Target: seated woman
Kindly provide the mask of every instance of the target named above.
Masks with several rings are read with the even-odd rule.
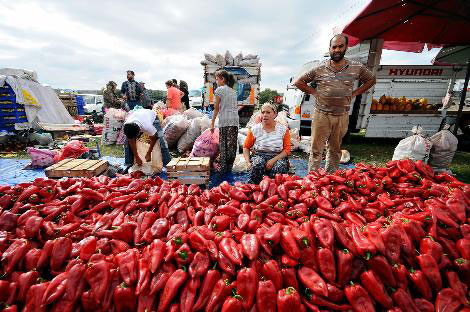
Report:
[[[272,178],[277,174],[284,174],[289,172],[289,165],[288,156],[291,151],[291,142],[289,129],[285,126],[275,121],[277,114],[277,110],[273,104],[267,103],[263,105],[261,110],[262,122],[252,127],[249,131],[243,147],[243,153],[249,169],[249,183],[259,184],[265,174]],[[250,160],[250,149],[254,148],[254,155]]]

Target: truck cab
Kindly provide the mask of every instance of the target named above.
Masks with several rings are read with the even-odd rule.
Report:
[[[85,114],[91,114],[94,112],[98,113],[98,114],[102,113],[103,109],[104,99],[103,100],[103,95],[91,94],[79,94],[76,96],[80,96],[83,98],[84,104],[84,110]]]

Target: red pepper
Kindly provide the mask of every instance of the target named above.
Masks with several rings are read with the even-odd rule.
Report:
[[[141,257],[138,261],[138,278],[137,285],[135,293],[136,295],[140,295],[141,293],[145,293],[150,283],[150,275],[149,264],[148,259]]]
[[[301,302],[299,293],[298,293],[294,288],[290,287],[285,289],[279,290],[277,297],[277,310],[280,312],[296,311],[300,311]]]
[[[232,289],[230,282],[226,279],[227,280],[221,279],[219,279],[214,286],[211,294],[210,294],[208,302],[205,311],[209,312],[218,311],[221,307],[225,300],[230,294]]]
[[[283,225],[280,223],[276,223],[269,228],[264,235],[264,239],[271,245],[273,246],[278,244],[280,242],[281,238],[281,232],[283,228]]]
[[[65,272],[58,275],[51,281],[43,295],[42,300],[42,305],[50,304],[57,300],[58,299],[64,294],[65,290],[65,286],[67,279],[67,273]]]
[[[30,249],[26,254],[24,260],[25,269],[28,271],[35,270],[37,269],[37,264],[40,257],[42,251],[40,249],[32,248],[34,249]],[[1,252],[1,247],[0,250]]]
[[[395,291],[392,295],[393,300],[398,307],[404,311],[409,311],[418,312],[420,311],[412,299],[408,292],[400,288],[399,289]]]
[[[365,271],[360,276],[362,284],[373,298],[383,306],[388,309],[393,308],[393,302],[387,293],[384,285],[378,277],[373,271]]]
[[[462,238],[456,242],[456,247],[462,259],[463,258],[469,260],[470,260],[470,238]]]
[[[451,288],[445,288],[440,291],[437,295],[436,301],[435,304],[436,308],[436,312],[453,311],[459,311],[459,308],[461,304],[459,299]]]
[[[298,276],[300,281],[304,286],[308,288],[315,294],[326,297],[328,295],[328,291],[327,286],[323,279],[312,269],[307,267],[303,267],[298,270]]]
[[[340,225],[339,223],[332,221],[331,224],[334,230],[334,233],[337,239],[345,248],[351,252],[355,252],[355,246],[350,236],[347,232],[343,224]]]
[[[448,284],[452,290],[456,293],[457,297],[461,299],[460,300],[462,304],[466,304],[466,292],[467,286],[462,283],[457,273],[453,271],[448,271],[447,270],[446,275],[448,282]]]
[[[135,284],[137,280],[138,261],[139,251],[136,249],[130,249],[126,251],[116,255],[115,258],[119,267],[119,272],[123,280],[126,285],[131,286]]]
[[[318,268],[318,265],[316,259],[317,258],[316,253],[316,248],[309,246],[309,247],[302,249],[300,259],[299,259],[302,264],[315,270],[319,269]]]
[[[337,272],[338,282],[337,280],[338,285],[343,286],[349,281],[351,276],[352,270],[352,263],[353,257],[351,253],[346,249],[342,249],[344,250],[338,250],[336,251],[337,259]]]
[[[210,228],[214,231],[218,231],[220,232],[226,230],[231,222],[231,218],[228,216],[223,215],[221,216],[217,216],[213,217],[210,224]]]
[[[256,294],[256,307],[257,311],[262,312],[276,312],[276,298],[277,292],[273,283],[271,280],[261,281],[261,279],[258,283]]]
[[[272,281],[277,291],[278,290],[282,288],[282,274],[279,267],[278,263],[274,260],[269,260],[263,264],[261,272],[264,277]]]
[[[436,261],[440,261],[441,258],[443,254],[443,249],[441,245],[437,242],[430,236],[423,238],[420,243],[420,253],[423,254],[428,254],[432,256]]]
[[[401,246],[402,243],[401,236],[399,227],[396,223],[385,228],[381,233],[382,238],[385,245],[386,250],[385,255],[392,263],[397,263],[399,262]]]
[[[260,244],[256,235],[254,234],[244,234],[241,239],[241,245],[243,254],[250,260],[254,260],[254,259],[258,258],[259,252]]]
[[[35,311],[40,312],[44,312],[46,311],[46,307],[42,306],[42,298],[50,282],[43,282],[45,283],[36,284],[31,286],[28,291],[26,298],[25,306],[23,310],[23,311],[27,312],[31,312]]]
[[[15,267],[25,255],[27,253],[31,246],[29,241],[25,239],[17,239],[4,251],[2,255],[1,262],[3,266],[4,272],[8,274],[12,272]]]
[[[211,294],[217,282],[220,278],[220,273],[216,270],[209,270],[205,276],[203,280],[201,288],[198,295],[198,298],[195,304],[194,303],[193,311],[197,311],[203,309],[207,304],[209,300]]]
[[[39,276],[39,273],[35,271],[31,271],[20,274],[18,278],[18,289],[17,300],[22,302],[26,300],[27,298],[26,296],[28,291],[33,284],[35,284]]]
[[[208,269],[210,264],[210,260],[208,254],[206,253],[196,252],[196,253],[189,267],[189,273],[192,279],[197,278],[198,278],[206,273]]]
[[[228,297],[223,303],[221,311],[224,312],[242,312],[243,310],[242,302],[240,300],[239,296],[237,295],[233,297]]]
[[[377,229],[370,226],[366,226],[365,229],[365,233],[370,242],[372,242],[376,248],[381,254],[385,254],[385,245],[381,236],[378,230]]]
[[[428,300],[432,300],[432,291],[430,286],[425,276],[422,271],[418,270],[410,269],[409,276],[415,287],[421,295],[424,298]]]
[[[236,200],[243,201],[249,201],[249,198],[240,190],[236,188],[232,188],[229,192],[230,197]]]
[[[150,295],[153,295],[157,293],[162,289],[163,289],[166,283],[171,275],[175,270],[165,270],[161,267],[158,272],[153,276],[151,281],[150,284]],[[164,265],[162,267],[166,265],[164,263]]]
[[[293,268],[282,268],[281,271],[283,282],[283,288],[294,287],[292,288],[299,289],[299,285],[298,282],[296,275],[296,270]]]
[[[408,277],[409,273],[405,266],[402,264],[395,264],[392,268],[394,277],[398,285],[398,287],[406,290],[408,287]]]
[[[307,295],[309,301],[306,301],[306,302],[320,306],[322,306],[333,310],[346,311],[350,311],[352,307],[349,305],[339,305],[329,301],[323,298],[312,293],[308,292]]]
[[[115,288],[113,297],[114,301],[114,305],[116,309],[118,312],[123,311],[132,311],[136,310],[137,306],[137,298],[133,289],[128,287],[124,282]]]
[[[193,308],[196,296],[197,290],[198,290],[200,285],[200,280],[198,276],[197,278],[193,278],[187,281],[182,291],[180,296],[180,300],[179,311],[182,312],[191,312]]]
[[[36,185],[32,185],[28,187],[23,191],[22,191],[17,200],[17,202],[22,202],[29,198],[31,195],[39,193],[40,190],[39,187],[35,186]]]
[[[176,295],[180,287],[183,285],[187,278],[187,274],[183,269],[178,269],[171,275],[166,284],[160,299],[158,310],[160,312],[166,311],[170,304],[172,300]]]
[[[354,244],[355,244],[356,250],[359,254],[365,257],[370,257],[370,255],[372,255],[376,253],[376,249],[374,244],[370,241],[367,238],[362,232],[360,228],[356,225],[354,223],[351,227],[352,231],[352,236]]]
[[[294,259],[299,259],[301,254],[299,247],[294,236],[293,232],[289,226],[284,226],[281,232],[281,246],[286,254],[290,257]]]
[[[319,241],[322,246],[326,248],[333,249],[334,233],[332,223],[330,220],[320,218],[313,222],[313,229],[316,234]]]
[[[351,305],[355,311],[375,311],[374,306],[370,297],[366,290],[361,286],[357,284],[351,283],[351,285],[345,288],[345,294],[348,301]]]
[[[111,275],[110,271],[111,267],[108,262],[104,260],[101,260],[94,263],[90,263],[86,272],[85,277],[93,292],[95,298],[98,303],[100,303],[104,296],[109,285],[111,281]]]
[[[386,285],[392,287],[396,287],[397,284],[390,264],[389,263],[386,258],[380,255],[377,255],[369,260],[368,263],[370,269],[374,271],[381,279]]]
[[[235,275],[236,271],[235,270],[235,266],[225,255],[225,254],[220,251],[219,252],[217,262],[221,269],[225,272],[230,275]]]
[[[434,290],[439,291],[442,289],[442,282],[438,265],[435,259],[430,255],[425,254],[416,257],[421,268],[424,274],[430,283]]]
[[[319,266],[320,271],[327,281],[331,283],[334,283],[336,279],[336,270],[334,254],[333,253],[330,249],[326,248],[321,248],[317,250],[317,259]]]
[[[219,250],[234,264],[241,265],[242,263],[242,256],[239,251],[237,244],[233,239],[229,238],[224,238],[220,241],[219,246]]]
[[[250,268],[243,268],[238,271],[237,278],[237,294],[242,297],[241,301],[242,303],[243,309],[248,310],[253,306],[254,298],[256,293],[256,289],[258,281],[257,275],[254,269]]]
[[[90,236],[85,238],[79,242],[80,247],[80,251],[79,255],[80,259],[84,261],[88,261],[93,254],[95,253],[97,244],[97,238],[93,236]]]

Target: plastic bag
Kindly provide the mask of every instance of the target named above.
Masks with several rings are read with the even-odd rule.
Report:
[[[161,112],[164,118],[168,118],[169,117],[180,113],[181,112],[172,108],[164,108],[166,109],[162,109]]]
[[[244,134],[239,132],[238,134],[237,141],[239,146],[244,146],[244,143],[247,137],[248,136]]]
[[[206,116],[202,116],[204,117],[201,117],[200,127],[201,129],[201,133],[208,129],[209,129],[209,128],[211,124],[211,120]]]
[[[212,55],[208,53],[205,53],[204,56],[206,60],[210,62],[215,63],[217,62],[215,57]]]
[[[199,117],[203,117],[204,115],[203,113],[194,108],[190,108],[183,112],[184,115],[189,119],[193,119]]]
[[[27,150],[28,153],[31,157],[31,166],[34,167],[38,168],[42,168],[50,166],[54,164],[54,157],[57,153],[56,152],[51,150],[39,149],[32,147],[28,147]]]
[[[152,151],[151,156],[151,161],[149,162],[146,161],[145,156],[147,152],[150,145],[142,140],[138,139],[136,142],[136,146],[137,152],[142,161],[142,166],[135,164],[129,169],[129,173],[136,172],[134,171],[139,171],[143,172],[147,176],[153,175],[155,173],[161,173],[163,168],[162,156],[159,142],[156,143]]]
[[[248,60],[257,59],[258,57],[258,55],[249,54],[245,56],[244,55],[243,60]]]
[[[125,110],[119,109],[111,108],[107,110],[104,119],[104,125],[102,133],[102,144],[107,145],[114,144],[117,140],[119,133],[123,126],[125,120],[126,114]]]
[[[227,50],[225,54],[226,65],[228,66],[232,66],[234,62],[234,59],[231,53]]]
[[[241,61],[243,60],[243,56],[241,52],[235,56],[234,59],[234,66],[239,66]]]
[[[190,120],[190,125],[187,130],[181,137],[178,142],[177,146],[178,150],[180,153],[184,153],[186,151],[191,150],[193,145],[195,141],[202,132],[201,131],[201,123],[202,119],[201,117]]]
[[[261,114],[260,112],[256,112],[251,116],[249,121],[246,126],[248,128],[250,128],[257,124],[261,122]]]
[[[213,158],[217,156],[219,148],[219,129],[215,128],[213,134],[210,129],[205,130],[196,140],[194,144],[192,149],[191,156],[196,157],[209,157]]]
[[[299,129],[292,129],[290,130],[291,142],[291,147],[292,151],[299,149],[300,145],[300,141],[301,139],[299,133]]]
[[[277,118],[276,116],[275,121],[287,127],[288,127],[288,122],[286,112],[283,111],[283,112],[278,113]]]
[[[60,155],[58,159],[61,160],[68,158],[78,158],[84,153],[89,151],[89,149],[84,145],[83,141],[73,140],[69,142],[61,149]]]
[[[180,138],[186,131],[189,127],[190,123],[186,117],[186,116],[180,114],[169,117],[167,122],[163,130],[163,134],[166,141],[169,147],[175,146]]]
[[[217,65],[222,66],[222,67],[226,65],[226,62],[225,57],[219,54],[217,54],[216,57],[216,61]]]
[[[248,170],[247,165],[247,164],[243,155],[244,154],[238,154],[234,162],[232,170],[233,173],[239,173],[244,172]]]
[[[412,130],[413,135],[401,140],[395,149],[394,154],[392,160],[409,159],[416,161],[421,160],[427,162],[432,145],[431,141],[422,136],[422,127],[418,126],[414,126]]]
[[[450,126],[446,125],[443,130],[438,132],[430,138],[432,144],[432,148],[430,153],[429,162],[430,166],[434,169],[448,169],[452,161],[458,145],[458,139],[448,130]]]

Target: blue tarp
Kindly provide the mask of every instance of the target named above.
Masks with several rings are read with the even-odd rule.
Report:
[[[24,182],[29,182],[41,177],[45,179],[44,169],[22,170],[31,162],[29,159],[0,159],[0,185],[13,185]],[[214,187],[220,184],[223,180],[227,180],[231,185],[235,182],[247,182],[248,178],[246,173],[241,174],[228,174],[221,177],[217,174],[211,175],[209,187]],[[307,160],[303,159],[290,159],[290,163],[293,168],[293,170],[297,176],[302,177],[306,176],[308,172],[307,167]],[[101,158],[108,161],[112,164],[118,164],[122,166],[124,165],[124,158],[118,158],[106,156]],[[343,165],[340,165],[340,169],[351,168],[355,166],[351,163]],[[168,179],[165,171],[160,176],[164,179]]]

